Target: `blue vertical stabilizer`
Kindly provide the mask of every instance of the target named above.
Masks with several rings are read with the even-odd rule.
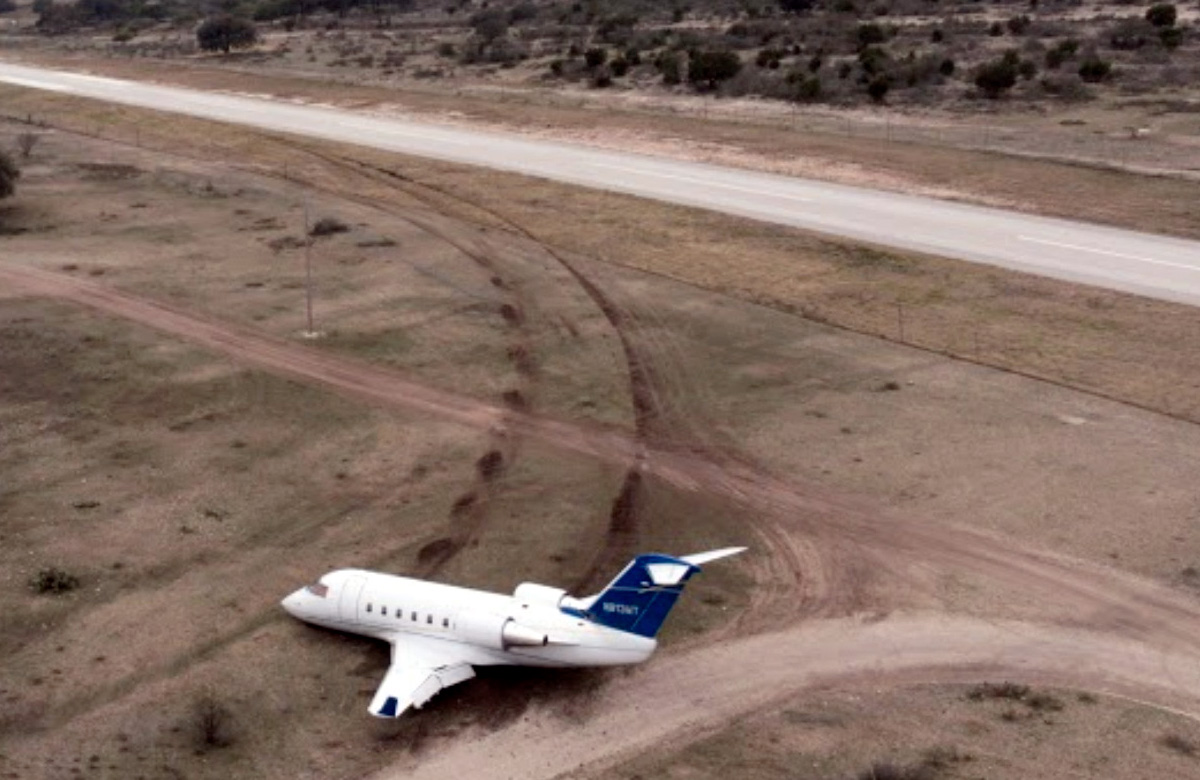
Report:
[[[695,573],[700,571],[699,567],[685,560],[660,554],[645,554],[637,557],[593,600],[585,615],[594,622],[612,628],[651,638],[655,636],[680,595],[687,580]]]

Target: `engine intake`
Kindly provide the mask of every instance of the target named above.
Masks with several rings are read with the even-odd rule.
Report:
[[[519,585],[515,590],[513,595],[516,600],[529,604],[533,604],[555,608],[559,607],[567,594],[565,590],[548,586],[527,582]]]

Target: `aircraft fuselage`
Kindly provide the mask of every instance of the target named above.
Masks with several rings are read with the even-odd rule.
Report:
[[[579,603],[561,591],[536,585],[523,585],[511,596],[362,570],[348,569],[328,573],[315,585],[297,590],[282,601],[286,611],[309,623],[389,641],[401,633],[454,644],[456,654],[471,665],[596,666],[635,664],[646,660],[656,649],[656,640],[587,621]],[[619,604],[612,608],[633,609]]]

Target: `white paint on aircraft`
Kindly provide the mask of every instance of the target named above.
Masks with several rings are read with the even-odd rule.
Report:
[[[517,665],[551,667],[605,666],[635,664],[647,660],[657,647],[656,634],[690,578],[705,563],[742,552],[745,548],[729,548],[677,558],[659,554],[638,555],[601,593],[579,600],[561,589],[533,583],[520,584],[511,596],[356,569],[334,570],[282,600],[284,610],[309,623],[388,641],[392,648],[392,662],[368,709],[375,716],[395,718],[411,707],[418,709],[440,690],[473,677],[476,665]]]

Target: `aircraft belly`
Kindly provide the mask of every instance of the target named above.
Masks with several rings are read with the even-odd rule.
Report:
[[[505,653],[511,659],[506,662],[534,666],[561,667],[582,666],[607,666],[636,664],[646,660],[653,652],[654,646],[644,647],[617,646],[610,644],[578,644],[575,645],[552,646],[533,648],[512,648]]]

